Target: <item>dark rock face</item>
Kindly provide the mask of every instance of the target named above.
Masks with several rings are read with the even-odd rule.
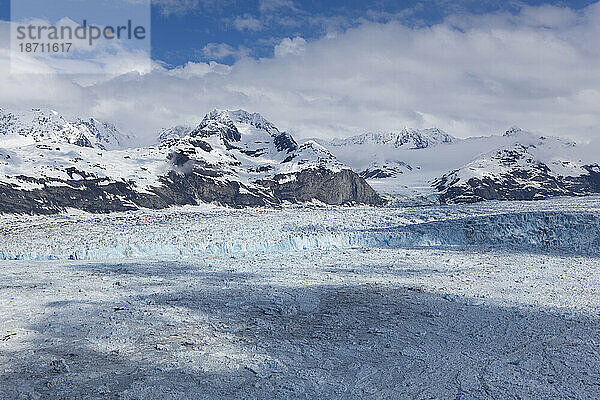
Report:
[[[256,186],[248,186],[236,181],[229,181],[215,178],[221,175],[218,171],[195,164],[188,173],[173,170],[161,179],[161,185],[146,192],[136,191],[135,185],[122,182],[112,182],[108,179],[87,176],[83,179],[75,179],[66,181],[29,179],[32,183],[43,184],[43,188],[31,190],[21,190],[5,184],[0,184],[0,212],[5,213],[30,214],[55,214],[73,208],[93,213],[102,213],[128,211],[140,208],[160,209],[176,205],[197,205],[203,203],[212,203],[239,208],[243,207],[278,206],[285,200],[292,202],[304,202],[316,199],[331,205],[356,204],[380,205],[384,202],[365,181],[350,170],[335,172],[325,169],[309,169],[299,172],[296,176],[296,180],[280,184],[274,180],[264,181]],[[178,159],[173,161],[182,162],[183,155],[177,155]],[[80,172],[72,170],[74,178]]]
[[[89,139],[84,136],[80,136],[71,144],[73,144],[77,146],[84,147],[92,148],[93,146]]]
[[[189,136],[196,137],[208,137],[219,134],[224,142],[236,142],[241,140],[241,135],[233,121],[225,115],[221,115],[217,112],[213,111],[205,117],[198,127],[191,132]]]
[[[305,202],[315,199],[331,205],[358,204],[381,205],[385,202],[361,177],[351,170],[344,170],[337,172],[322,168],[307,169],[295,174],[295,180],[286,181],[277,184],[277,180],[286,178],[283,176],[275,176],[274,180],[263,181],[259,183],[271,189],[277,198],[292,202]]]
[[[153,189],[151,193],[136,192],[132,186],[119,182],[106,183],[102,180],[67,181],[68,186],[46,186],[42,189],[27,191],[18,190],[6,185],[0,185],[0,210],[5,213],[30,214],[55,214],[73,208],[93,213],[103,213],[135,210],[141,208],[160,209],[176,205],[195,205],[205,202],[215,203],[235,207],[278,205],[278,200],[272,197],[269,193],[261,192],[245,187],[237,182],[229,182],[221,185],[211,177],[198,174],[184,175],[173,171],[163,178],[163,185]]]
[[[393,177],[397,175],[397,173],[394,173],[380,168],[377,168],[373,169],[368,169],[360,172],[360,176],[364,178],[365,179],[383,179]]]
[[[396,162],[392,163],[373,163],[366,169],[360,172],[359,175],[365,179],[382,179],[394,177],[401,175],[406,171],[412,171],[413,169],[411,166],[403,162]]]
[[[159,197],[138,193],[125,183],[119,182],[109,182],[103,179],[90,179],[88,180],[51,181],[34,180],[35,183],[43,184],[45,188],[24,191],[16,189],[8,185],[0,184],[0,210],[4,213],[31,214],[54,214],[72,208],[94,213],[101,213],[134,210],[140,206],[144,207],[159,208],[168,206]],[[64,186],[49,185],[60,181]]]
[[[567,176],[559,177],[551,175],[547,166],[540,163],[525,169],[516,169],[507,174],[503,174],[496,177],[472,178],[465,183],[457,180],[452,181],[452,174],[444,176],[435,184],[440,193],[440,199],[442,203],[472,203],[487,200],[538,200],[561,196],[582,196],[600,193],[600,168],[596,165],[584,167],[587,173],[580,176]],[[531,184],[523,184],[527,181]]]
[[[274,142],[275,146],[278,151],[285,151],[288,153],[294,152],[298,149],[298,145],[291,135],[285,132],[284,132],[274,137]]]
[[[199,171],[194,171],[189,174],[183,174],[172,171],[166,176],[162,180],[163,185],[154,190],[160,198],[172,205],[195,205],[203,203],[214,203],[238,208],[243,207],[270,206],[279,204],[281,202],[267,191],[258,190],[235,181],[224,182],[215,180],[214,178]]]

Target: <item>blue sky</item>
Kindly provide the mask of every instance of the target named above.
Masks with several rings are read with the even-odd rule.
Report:
[[[445,17],[462,13],[481,14],[500,12],[517,13],[523,5],[535,6],[548,4],[577,10],[594,3],[588,0],[550,1],[535,0],[513,1],[485,0],[378,0],[374,1],[340,0],[311,1],[307,0],[255,0],[243,1],[221,0],[155,0],[152,12],[152,58],[164,62],[170,67],[182,65],[189,61],[198,62],[216,61],[230,65],[244,55],[255,58],[272,57],[275,45],[285,38],[301,37],[308,41],[321,38],[329,34],[342,32],[365,21],[382,22],[397,20],[408,26],[430,26],[441,22]],[[10,20],[10,0],[0,0],[0,20]]]
[[[322,1],[292,0],[209,1],[202,0],[196,1],[168,1],[153,8],[153,58],[162,60],[173,65],[183,64],[187,61],[210,61],[212,54],[202,50],[207,46],[221,45],[224,55],[228,50],[237,53],[218,59],[220,63],[232,64],[242,53],[256,58],[273,56],[273,46],[286,37],[301,37],[308,41],[320,38],[332,32],[342,31],[365,20],[381,22],[397,19],[408,25],[430,25],[438,23],[450,14],[463,13],[482,14],[501,11],[517,12],[522,5],[533,5],[550,4],[579,9],[594,2],[589,0],[554,1],[528,0],[518,2],[493,0],[402,0],[383,0],[371,1],[349,0],[326,0]]]
[[[9,51],[8,34],[0,38],[0,68],[7,70],[15,63],[20,74],[0,74],[0,105],[10,108],[47,107],[76,116],[90,116],[114,122],[126,131],[153,141],[160,129],[181,124],[195,125],[213,108],[242,109],[261,113],[279,127],[301,138],[320,137],[346,137],[370,131],[392,131],[406,127],[426,128],[438,127],[457,137],[498,134],[515,125],[540,134],[600,140],[600,47],[594,45],[600,35],[600,1],[580,0],[563,1],[433,0],[423,1],[291,0],[153,0],[152,23],[152,68],[144,68],[149,60],[135,52],[103,53],[90,61],[101,66],[99,77],[73,77],[60,73],[44,60]],[[0,0],[0,19],[9,19],[8,0]],[[9,24],[0,22],[0,29],[7,33]]]

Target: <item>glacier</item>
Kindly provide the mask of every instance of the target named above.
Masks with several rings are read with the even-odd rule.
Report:
[[[521,398],[545,400],[551,398],[596,399],[600,397],[600,214],[600,196],[523,202],[489,202],[476,204],[418,207],[337,207],[314,204],[279,208],[235,209],[205,205],[98,215],[75,210],[52,216],[1,215],[0,224],[0,399],[76,398],[107,399],[286,399],[335,398],[352,399],[457,398],[466,399]]]
[[[355,248],[447,248],[504,249],[541,252],[546,251],[596,255],[600,254],[600,202],[597,197],[580,200],[587,205],[583,210],[573,211],[561,209],[561,200],[537,203],[537,208],[525,203],[495,203],[484,209],[475,207],[439,206],[405,209],[361,207],[316,207],[312,209],[293,207],[281,209],[239,210],[216,207],[194,207],[119,213],[100,216],[78,212],[56,216],[2,216],[0,232],[0,260],[96,260],[187,257],[201,256],[205,254],[246,252],[296,252],[300,251]],[[564,199],[562,203],[575,201]]]

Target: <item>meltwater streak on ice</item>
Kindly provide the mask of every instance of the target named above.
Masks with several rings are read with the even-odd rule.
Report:
[[[334,229],[315,226],[283,232],[270,240],[263,235],[261,229],[254,229],[242,237],[226,234],[215,238],[203,231],[177,230],[178,226],[174,224],[172,230],[166,229],[170,236],[158,235],[141,236],[132,234],[125,226],[119,227],[122,231],[112,232],[110,243],[93,243],[96,238],[86,229],[79,229],[78,233],[41,237],[36,240],[4,241],[0,245],[0,260],[97,260],[154,258],[162,259],[199,256],[209,254],[277,252],[295,252],[305,250],[318,250],[356,248],[435,248],[452,247],[482,249],[494,248],[536,252],[557,252],[586,255],[600,255],[600,213],[556,212],[523,212],[463,218],[405,225],[381,229]],[[91,223],[86,221],[77,223],[83,225]],[[70,235],[78,235],[77,241]]]

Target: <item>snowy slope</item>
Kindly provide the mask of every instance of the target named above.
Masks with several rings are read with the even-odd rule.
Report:
[[[505,133],[504,137],[515,141],[508,146],[499,148],[478,157],[474,160],[434,181],[433,184],[441,194],[441,199],[445,202],[471,202],[494,199],[509,200],[528,200],[541,199],[553,196],[580,196],[600,192],[600,168],[598,164],[600,157],[595,149],[557,138],[540,136],[513,128]]]
[[[356,145],[381,145],[390,146],[395,148],[420,149],[431,147],[444,143],[450,143],[456,141],[456,138],[437,128],[423,129],[405,128],[398,132],[370,132],[344,139],[334,139],[328,142],[329,146],[342,147]]]
[[[36,108],[19,112],[13,112],[6,109],[0,108],[0,146],[4,148],[32,144],[67,143],[82,147],[92,147],[107,150],[122,148],[128,144],[132,138],[122,133],[113,125],[93,118],[71,121],[54,110]]]
[[[160,208],[176,204],[194,204],[209,202],[238,206],[278,204],[285,200],[306,201],[317,199],[326,203],[366,202],[377,203],[381,200],[361,178],[345,167],[329,152],[316,143],[306,143],[299,147],[289,134],[282,132],[258,114],[251,114],[241,110],[233,111],[214,110],[205,116],[200,125],[188,131],[178,128],[167,132],[160,145],[141,148],[113,149],[122,143],[123,136],[112,126],[92,119],[70,122],[55,111],[34,110],[22,114],[3,112],[1,120],[0,153],[0,208],[5,212],[53,212],[69,207],[85,209],[89,211],[121,211],[139,207]],[[274,193],[284,183],[286,187],[285,193]],[[344,183],[349,178],[351,185]]]
[[[401,133],[391,134],[365,134],[346,139],[336,139],[329,141],[320,141],[324,146],[328,147],[337,158],[362,176],[381,194],[392,197],[415,198],[436,198],[436,192],[432,185],[431,181],[463,165],[466,160],[472,160],[480,154],[509,143],[510,139],[501,137],[457,139],[436,128],[421,130],[405,128]]]
[[[597,149],[552,137],[544,137],[513,127],[503,134],[445,141],[421,148],[414,146],[396,146],[396,141],[389,137],[365,135],[343,140],[330,141],[330,149],[343,162],[349,165],[362,176],[381,194],[393,197],[402,204],[419,202],[456,201],[473,201],[489,199],[536,199],[564,195],[581,195],[597,192],[597,185],[593,183],[594,169],[598,162]],[[502,189],[489,191],[490,181],[500,185]],[[471,187],[478,187],[476,196],[472,191]],[[560,182],[572,182],[567,185]]]
[[[243,110],[229,111],[215,109],[205,116],[200,125],[190,132],[189,136],[203,139],[213,147],[233,155],[241,164],[240,166],[248,172],[261,174],[262,170],[270,167],[270,174],[297,172],[302,169],[310,167],[324,167],[339,171],[344,167],[329,151],[315,142],[311,141],[299,146],[292,136],[285,132],[280,132],[276,126],[257,113],[249,113]]]
[[[195,128],[188,125],[179,125],[172,127],[163,129],[159,134],[157,140],[157,145],[167,140],[173,139],[177,139],[182,138],[188,135]]]
[[[399,195],[404,197],[427,196],[433,191],[427,181],[449,170],[447,166],[436,161],[432,164],[434,154],[439,153],[438,148],[462,142],[438,128],[423,129],[405,128],[397,132],[370,132],[348,138],[324,141],[318,140],[321,144],[330,149],[335,156],[365,178],[380,194],[395,197]]]

